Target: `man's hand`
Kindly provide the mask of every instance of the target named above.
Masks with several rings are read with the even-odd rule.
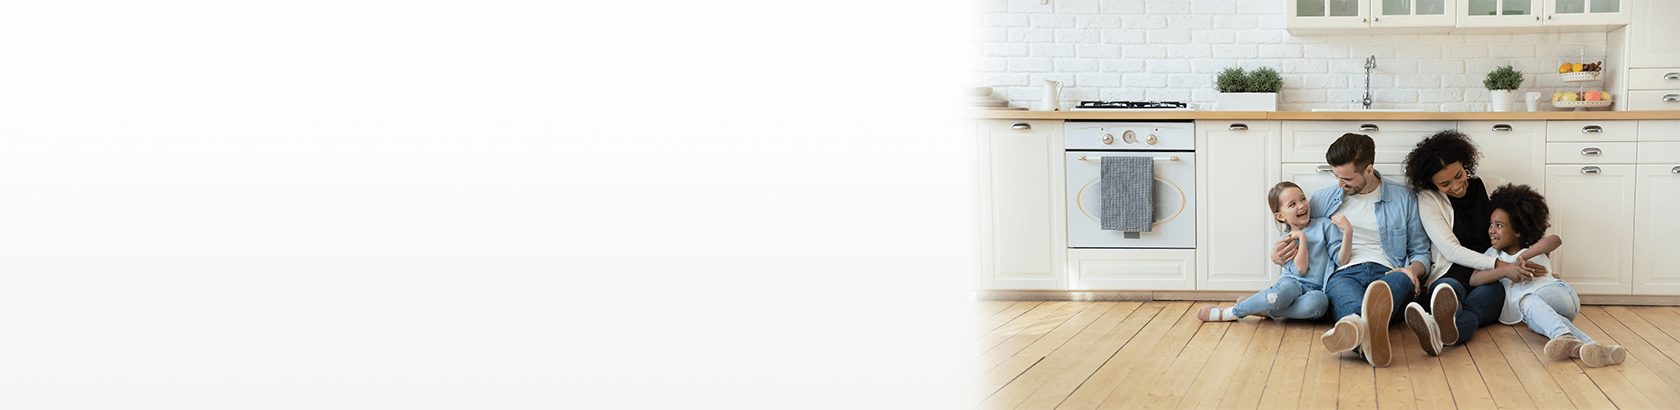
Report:
[[[1411,280],[1414,290],[1414,296],[1421,294],[1422,290],[1420,280],[1421,275],[1418,271],[1422,271],[1421,265],[1414,263],[1402,268],[1393,269],[1388,273],[1397,272],[1402,272]]]
[[[1294,235],[1288,235],[1278,239],[1274,244],[1271,258],[1274,264],[1281,265],[1291,262],[1295,258],[1296,253],[1299,249],[1299,245]]]

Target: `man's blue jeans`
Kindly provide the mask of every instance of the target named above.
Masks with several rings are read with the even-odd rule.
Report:
[[[1414,287],[1408,275],[1401,271],[1389,272],[1393,269],[1374,262],[1368,262],[1337,271],[1328,281],[1325,287],[1325,292],[1328,296],[1332,305],[1333,319],[1337,320],[1352,314],[1361,314],[1365,290],[1370,283],[1380,280],[1386,282],[1393,297],[1390,319],[1390,323],[1403,320],[1402,309],[1412,298]]]
[[[1419,303],[1430,309],[1434,309],[1432,303],[1424,303],[1432,300],[1434,288],[1440,284],[1448,284],[1456,294],[1461,304],[1455,319],[1459,337],[1456,343],[1461,344],[1467,343],[1480,327],[1497,323],[1502,312],[1506,294],[1505,289],[1500,282],[1489,283],[1466,290],[1464,285],[1455,279],[1442,277],[1438,279],[1426,288],[1430,289],[1429,298]],[[1450,344],[1454,341],[1442,341]]]

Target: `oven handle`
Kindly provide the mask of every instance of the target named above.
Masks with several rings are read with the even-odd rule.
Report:
[[[1180,161],[1179,157],[1175,156],[1171,156],[1169,157],[1154,157],[1153,159],[1156,161]],[[1076,159],[1082,161],[1100,161],[1101,157],[1097,156],[1081,156]]]

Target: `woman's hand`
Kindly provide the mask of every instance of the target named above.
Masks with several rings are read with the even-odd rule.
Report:
[[[1294,235],[1288,235],[1278,239],[1274,244],[1271,258],[1274,264],[1281,265],[1291,262],[1295,257],[1296,253],[1299,249],[1299,245]]]

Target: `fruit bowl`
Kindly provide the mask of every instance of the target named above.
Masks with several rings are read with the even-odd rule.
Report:
[[[1550,103],[1557,108],[1573,108],[1577,111],[1583,111],[1587,108],[1598,108],[1610,106],[1614,101],[1555,101]]]
[[[1564,82],[1577,82],[1594,81],[1599,79],[1602,72],[1600,71],[1588,71],[1584,72],[1573,72],[1560,74],[1560,79]]]

